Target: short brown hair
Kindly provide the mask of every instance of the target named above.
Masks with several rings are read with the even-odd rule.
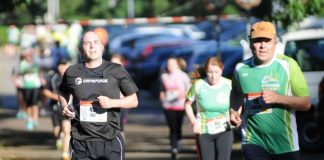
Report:
[[[218,57],[209,57],[205,63],[204,65],[204,69],[207,70],[207,67],[210,65],[212,65],[220,67],[222,69],[223,69],[224,65],[220,58]]]

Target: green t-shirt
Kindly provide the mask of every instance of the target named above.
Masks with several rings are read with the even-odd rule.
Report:
[[[19,71],[22,76],[22,88],[27,89],[33,89],[38,88],[42,85],[41,84],[39,76],[39,67],[37,65],[30,63],[26,62],[28,61],[23,60],[20,64],[19,69]]]
[[[303,97],[309,95],[308,87],[301,70],[297,63],[291,58],[284,55],[277,55],[269,64],[263,65],[255,65],[253,62],[253,57],[237,65],[235,71],[234,76],[236,84],[232,88],[244,94],[244,109],[242,129],[243,139],[243,144],[255,144],[261,146],[270,153],[277,154],[296,151],[299,150],[295,111],[290,109],[288,109],[281,105],[267,105],[261,97],[262,88],[274,91],[279,94],[284,95],[291,96],[291,95]]]
[[[229,112],[229,103],[231,87],[231,80],[221,77],[220,81],[220,85],[214,87],[209,85],[206,80],[200,79],[195,82],[188,92],[187,99],[191,101],[196,101],[195,105],[197,112],[197,119],[200,124],[202,128],[203,134],[209,134],[218,133],[219,130],[228,128]],[[208,128],[208,124],[212,124],[214,125]],[[216,128],[221,127],[223,128]]]

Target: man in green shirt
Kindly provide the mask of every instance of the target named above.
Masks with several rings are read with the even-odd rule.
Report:
[[[308,111],[311,105],[308,88],[302,72],[299,66],[293,59],[281,54],[275,54],[276,44],[276,30],[273,24],[269,22],[258,22],[252,25],[250,36],[250,45],[253,55],[252,57],[238,64],[235,69],[233,81],[231,97],[231,104],[230,115],[232,124],[238,126],[242,124],[242,149],[245,160],[275,160],[280,159],[299,160],[299,149],[297,129],[295,111]]]

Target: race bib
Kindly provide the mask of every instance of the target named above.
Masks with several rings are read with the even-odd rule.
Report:
[[[223,115],[219,116],[218,116],[212,119],[207,119],[206,127],[207,127],[208,134],[216,134],[226,131],[228,125],[227,124],[227,118]]]
[[[272,108],[270,108],[270,105],[266,104],[261,96],[262,93],[261,92],[257,92],[255,93],[251,93],[247,94],[247,96],[245,104],[246,113],[250,115],[259,114],[265,114],[272,113]]]
[[[166,99],[168,102],[172,102],[176,101],[178,96],[178,92],[174,91],[167,91],[166,94]]]
[[[30,84],[35,87],[37,87],[41,86],[41,83],[39,78],[37,74],[33,73],[29,73],[25,74],[23,78],[24,78],[24,82],[28,84]]]
[[[90,101],[80,101],[80,121],[91,122],[107,122],[107,114],[106,110],[101,107],[100,106],[98,102]]]

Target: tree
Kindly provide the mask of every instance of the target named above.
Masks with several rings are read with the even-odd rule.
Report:
[[[5,0],[1,2],[0,9],[0,21],[4,24],[18,23],[22,24],[27,23],[34,23],[37,18],[38,20],[38,17],[43,17],[46,11],[46,1],[38,0]]]
[[[262,0],[261,4],[257,7],[253,9],[252,8],[251,15],[265,20],[274,21],[277,23],[281,23],[281,24],[284,29],[288,29],[291,27],[293,27],[300,22],[305,18],[310,15],[317,15],[322,16],[324,15],[324,11],[322,9],[324,6],[324,1],[322,0]]]
[[[182,0],[134,0],[135,4],[135,17],[173,16],[180,16],[184,15],[191,16],[202,16],[216,13],[208,12],[203,2],[208,1],[217,4],[216,2],[226,2],[224,9],[222,6],[222,14],[238,14],[239,8],[234,2],[238,0]],[[282,24],[284,28],[287,28],[294,25],[309,15],[315,15],[324,16],[324,10],[321,9],[324,7],[324,0],[262,0],[261,4],[258,7],[251,9],[250,15],[266,20],[274,21]],[[112,7],[109,6],[108,0],[94,0],[90,1],[74,0],[60,0],[61,19],[68,21],[83,19],[98,19],[121,18],[127,18],[127,0],[117,0],[115,5]],[[47,11],[46,0],[2,0],[0,7],[0,22],[3,24],[18,23],[22,24],[29,23],[35,23],[35,20],[40,18],[42,20]]]

